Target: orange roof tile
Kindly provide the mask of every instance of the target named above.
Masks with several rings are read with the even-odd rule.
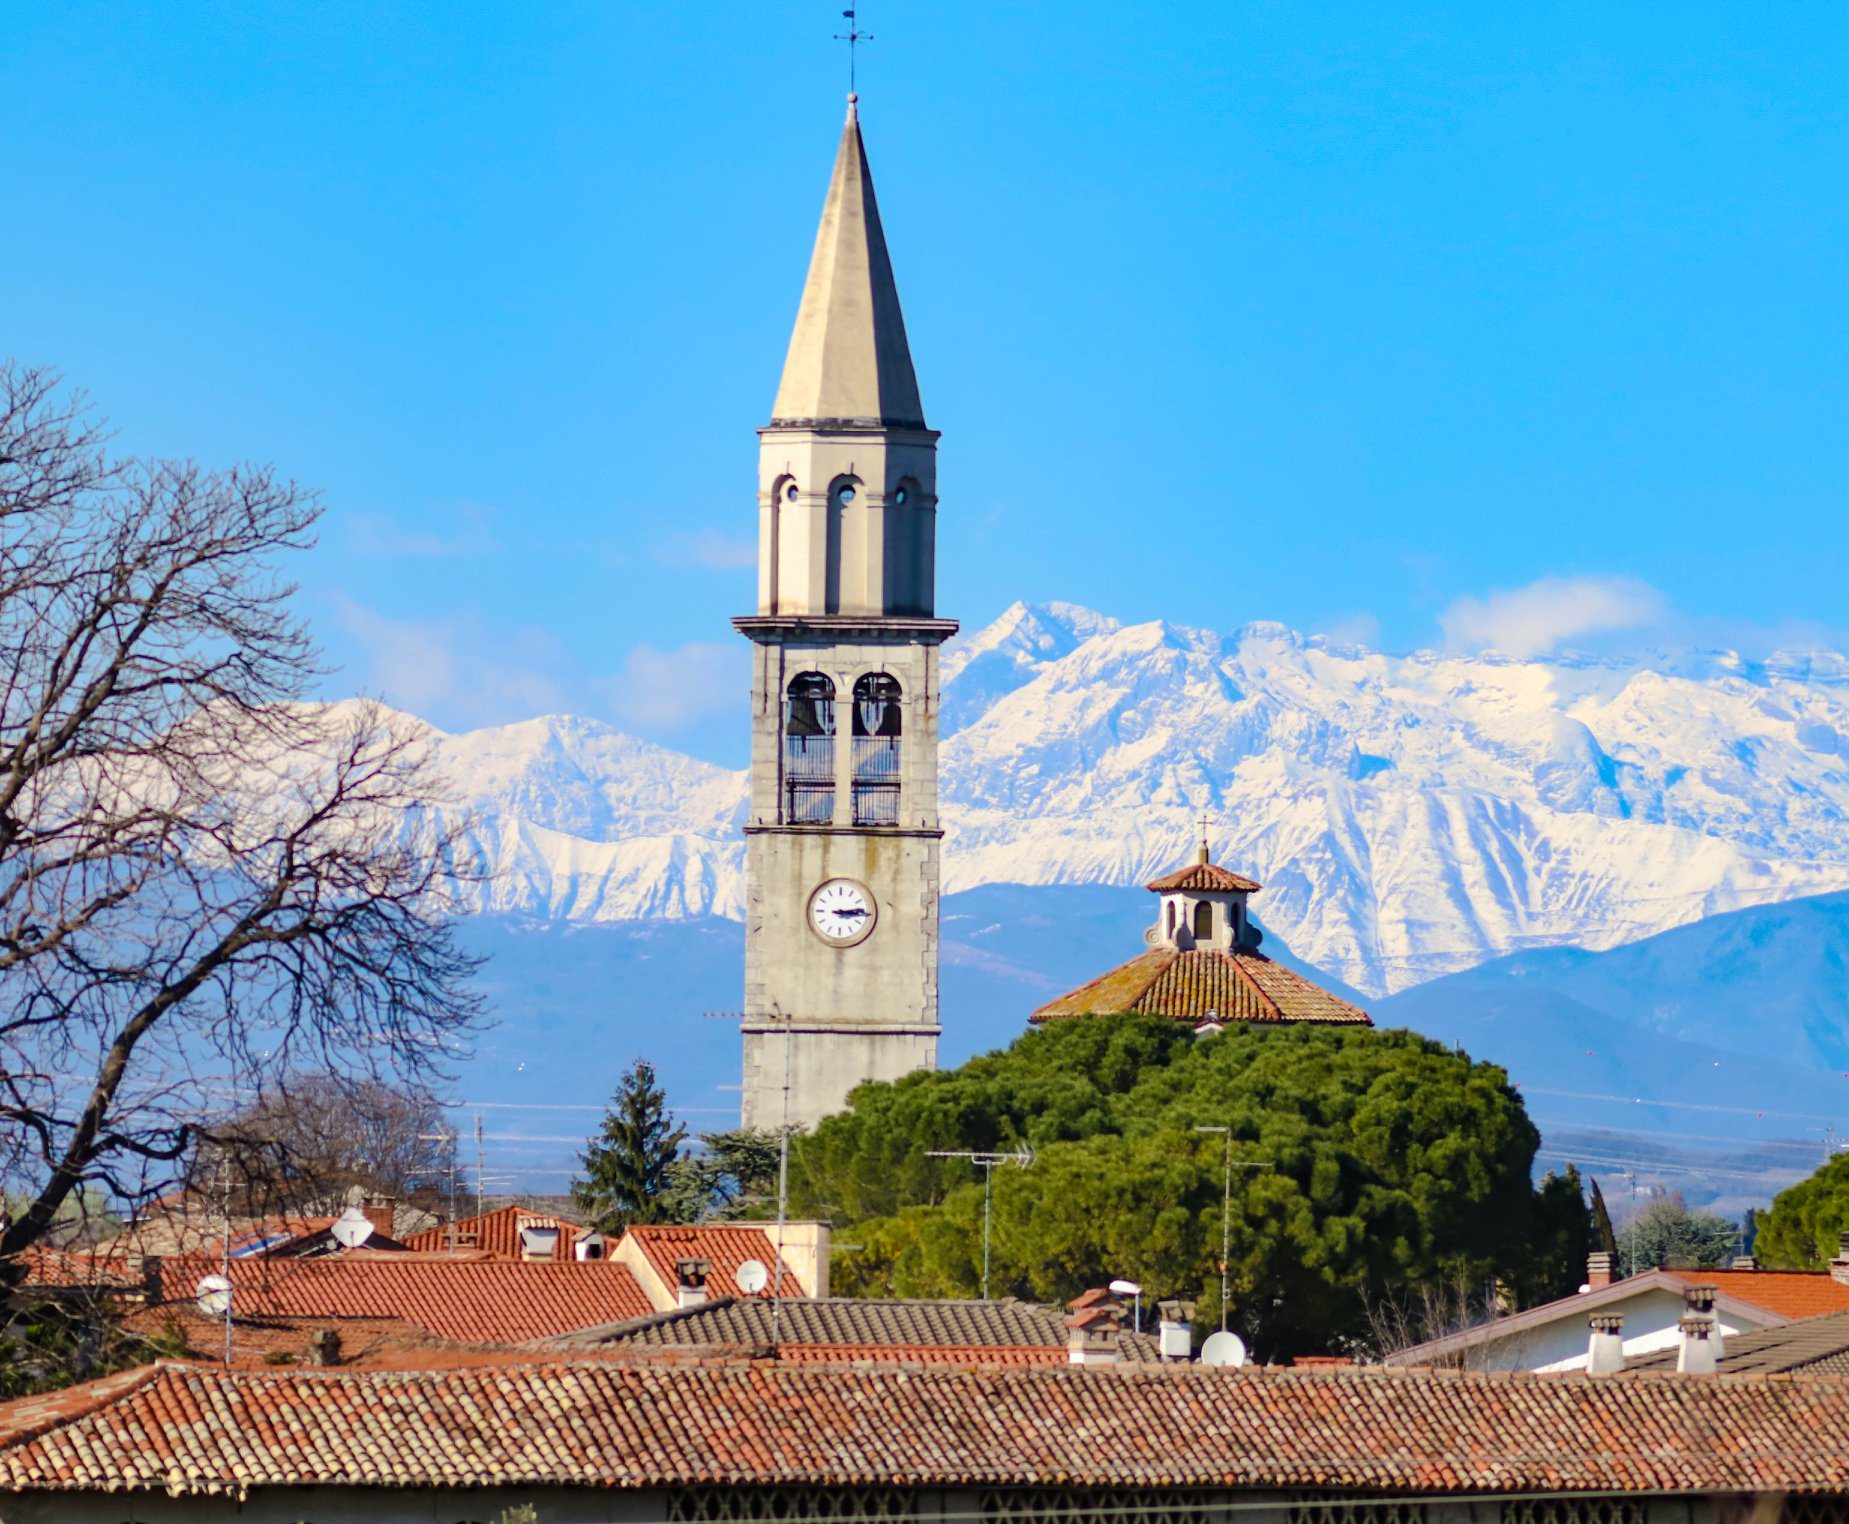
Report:
[[[769,1299],[776,1289],[776,1255],[773,1240],[762,1228],[731,1224],[683,1225],[631,1224],[623,1235],[638,1247],[650,1265],[671,1290],[677,1283],[676,1261],[685,1258],[707,1258],[711,1267],[706,1284],[709,1298],[744,1298],[749,1295],[737,1284],[736,1271],[746,1260],[756,1260],[772,1273],[771,1281],[756,1296]],[[802,1294],[786,1259],[782,1291],[785,1299]]]
[[[652,1307],[628,1267],[609,1261],[524,1262],[473,1257],[385,1253],[298,1260],[234,1260],[231,1265],[234,1316],[251,1319],[380,1318],[401,1320],[439,1338],[462,1343],[517,1343],[650,1314]],[[166,1265],[163,1278],[170,1304],[189,1304],[198,1278],[222,1267],[204,1257]]]
[[[1184,950],[1163,946],[1143,954],[1034,1011],[1029,1020],[1035,1023],[1075,1016],[1130,1014],[1160,1015],[1198,1022],[1211,1016],[1222,1021],[1372,1025],[1368,1014],[1254,950],[1231,953],[1200,947]]]
[[[1212,892],[1258,892],[1262,886],[1254,880],[1211,863],[1194,862],[1146,884],[1145,888],[1155,893],[1179,890],[1194,890]]]
[[[1827,1271],[1807,1272],[1786,1272],[1762,1270],[1671,1270],[1666,1273],[1691,1284],[1714,1284],[1721,1294],[1788,1318],[1804,1318],[1819,1314],[1849,1310],[1849,1284],[1835,1281]]]
[[[1849,1491],[1849,1383],[1838,1379],[1470,1374],[1428,1371],[1278,1371],[1133,1367],[984,1368],[727,1364],[633,1366],[581,1361],[406,1371],[233,1370],[173,1362],[0,1408],[0,1490],[167,1493],[175,1497],[274,1487],[646,1487],[780,1483],[918,1488],[1151,1486],[1259,1490],[1330,1488],[1439,1494],[1835,1494]]]
[[[479,1249],[497,1259],[521,1261],[520,1228],[528,1226],[559,1228],[558,1258],[572,1259],[576,1239],[588,1230],[581,1225],[556,1216],[517,1205],[512,1205],[483,1214],[457,1219],[453,1225],[444,1224],[405,1236],[404,1246],[412,1251],[443,1252],[453,1247]]]

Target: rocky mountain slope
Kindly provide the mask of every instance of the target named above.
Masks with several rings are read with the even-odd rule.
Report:
[[[1218,858],[1261,878],[1260,915],[1300,957],[1373,997],[1528,948],[1615,946],[1730,910],[1849,888],[1849,659],[1822,652],[1749,663],[1727,652],[1627,663],[1591,658],[1383,654],[1256,623],[1223,635],[1158,622],[1129,626],[1072,605],[1018,606],[950,647],[945,663],[943,771],[947,891],[999,884],[1129,885],[1176,863],[1208,814]],[[476,824],[477,843],[501,875],[480,893],[480,909],[569,924],[738,915],[742,897],[743,776],[582,720],[555,717],[433,740]]]

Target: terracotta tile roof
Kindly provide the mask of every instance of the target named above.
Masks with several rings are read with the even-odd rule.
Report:
[[[1075,1016],[1127,1014],[1150,1014],[1200,1022],[1211,1014],[1222,1021],[1372,1025],[1368,1014],[1255,951],[1225,952],[1214,949],[1161,947],[1147,952],[1036,1010],[1029,1019],[1035,1023]]]
[[[1722,1296],[1764,1308],[1786,1318],[1805,1318],[1831,1312],[1849,1311],[1849,1284],[1835,1281],[1827,1271],[1807,1272],[1787,1272],[1760,1270],[1668,1270],[1667,1275],[1690,1284],[1714,1284]]]
[[[515,1205],[478,1215],[455,1220],[453,1240],[449,1223],[405,1236],[405,1248],[420,1252],[443,1252],[455,1247],[481,1250],[495,1259],[521,1261],[520,1228],[527,1226],[559,1228],[558,1259],[571,1260],[577,1236],[587,1231],[583,1226],[557,1216]]]
[[[460,1343],[519,1343],[648,1314],[651,1305],[628,1268],[608,1261],[527,1263],[474,1257],[362,1252],[316,1259],[232,1261],[234,1315],[250,1319],[381,1318],[399,1320],[439,1338]],[[163,1276],[169,1306],[189,1306],[198,1277],[220,1270],[219,1264],[202,1258],[165,1265]]]
[[[773,1273],[770,1282],[757,1296],[768,1301],[774,1295],[777,1258],[772,1238],[761,1228],[729,1224],[695,1225],[635,1225],[626,1229],[624,1237],[634,1243],[668,1288],[677,1286],[676,1261],[686,1258],[706,1258],[711,1266],[706,1284],[709,1299],[747,1297],[736,1278],[737,1269],[748,1260],[755,1260]],[[786,1258],[782,1291],[785,1301],[802,1294]]]
[[[1237,892],[1256,893],[1263,887],[1254,880],[1211,863],[1194,862],[1144,885],[1152,893],[1178,890],[1196,890],[1212,892]]]
[[[411,1352],[425,1352],[447,1346],[445,1342],[408,1320],[387,1317],[339,1318],[322,1315],[306,1317],[234,1317],[232,1327],[232,1362],[240,1366],[308,1362],[309,1340],[317,1330],[332,1329],[340,1338],[340,1364],[368,1365]],[[224,1320],[204,1315],[193,1304],[165,1304],[131,1310],[122,1321],[130,1331],[148,1338],[179,1333],[192,1356],[209,1361],[222,1360],[224,1349]]]
[[[1849,1374],[1849,1312],[1806,1318],[1767,1329],[1725,1335],[1718,1369],[1729,1374],[1763,1374],[1800,1372],[1834,1375]],[[1631,1359],[1627,1368],[1639,1370],[1675,1370],[1678,1351],[1673,1347]]]
[[[88,1287],[103,1290],[134,1290],[144,1285],[145,1261],[141,1256],[98,1250],[65,1250],[42,1245],[30,1245],[17,1256],[26,1269],[25,1288]]]
[[[234,1494],[272,1486],[588,1486],[633,1488],[701,1484],[807,1483],[847,1485],[1400,1489],[1433,1494],[1623,1492],[1849,1492],[1849,1382],[1831,1379],[1533,1376],[1384,1371],[1213,1371],[1192,1367],[982,1369],[575,1362],[409,1371],[232,1370],[173,1362],[0,1409],[0,1489]]]
[[[851,1358],[988,1360],[994,1352],[1040,1353],[1061,1364],[1068,1358],[1064,1312],[1018,1301],[832,1298],[785,1300],[776,1324],[781,1359],[820,1358],[798,1350],[855,1350]],[[560,1350],[712,1346],[769,1353],[772,1345],[772,1306],[762,1299],[727,1299],[546,1340],[545,1348]],[[1152,1336],[1124,1334],[1123,1339],[1136,1358],[1154,1361],[1158,1353]]]

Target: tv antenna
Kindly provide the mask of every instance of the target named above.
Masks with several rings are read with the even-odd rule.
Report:
[[[988,1301],[990,1295],[992,1172],[997,1165],[1011,1165],[1023,1169],[1032,1165],[1034,1155],[1024,1143],[1013,1153],[974,1151],[929,1151],[926,1157],[964,1159],[982,1168],[984,1172],[982,1300]]]
[[[850,66],[850,102],[857,97],[856,70],[856,52],[859,44],[875,40],[872,35],[859,29],[857,18],[857,7],[851,7],[840,13],[849,22],[849,31],[844,34],[835,34],[833,40],[846,42],[849,48]]]
[[[1219,1265],[1221,1281],[1220,1332],[1226,1334],[1229,1289],[1230,1233],[1230,1185],[1233,1168],[1260,1169],[1273,1167],[1270,1161],[1250,1160],[1233,1160],[1231,1150],[1233,1131],[1230,1126],[1196,1125],[1192,1130],[1199,1133],[1218,1133],[1225,1137],[1225,1159],[1223,1184],[1222,1247]]]

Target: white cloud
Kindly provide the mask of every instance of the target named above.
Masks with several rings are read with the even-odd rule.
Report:
[[[654,550],[654,559],[661,564],[672,567],[694,567],[711,570],[736,570],[755,566],[757,558],[756,539],[733,536],[708,528],[691,533],[678,534]]]
[[[663,651],[644,643],[629,650],[621,671],[594,684],[607,698],[620,725],[646,733],[680,731],[719,714],[741,714],[750,681],[748,650],[743,643],[698,642]]]
[[[569,658],[553,636],[535,627],[509,632],[494,630],[473,612],[428,620],[402,619],[383,614],[342,595],[335,595],[338,624],[365,657],[359,685],[389,703],[445,728],[502,723],[566,709],[571,684]]]
[[[1645,582],[1631,577],[1545,577],[1519,588],[1493,591],[1481,598],[1468,596],[1455,600],[1438,618],[1447,640],[1457,646],[1493,649],[1513,657],[1530,657],[1554,651],[1564,643],[1588,636],[1658,624],[1668,616],[1668,604],[1662,594]]]

